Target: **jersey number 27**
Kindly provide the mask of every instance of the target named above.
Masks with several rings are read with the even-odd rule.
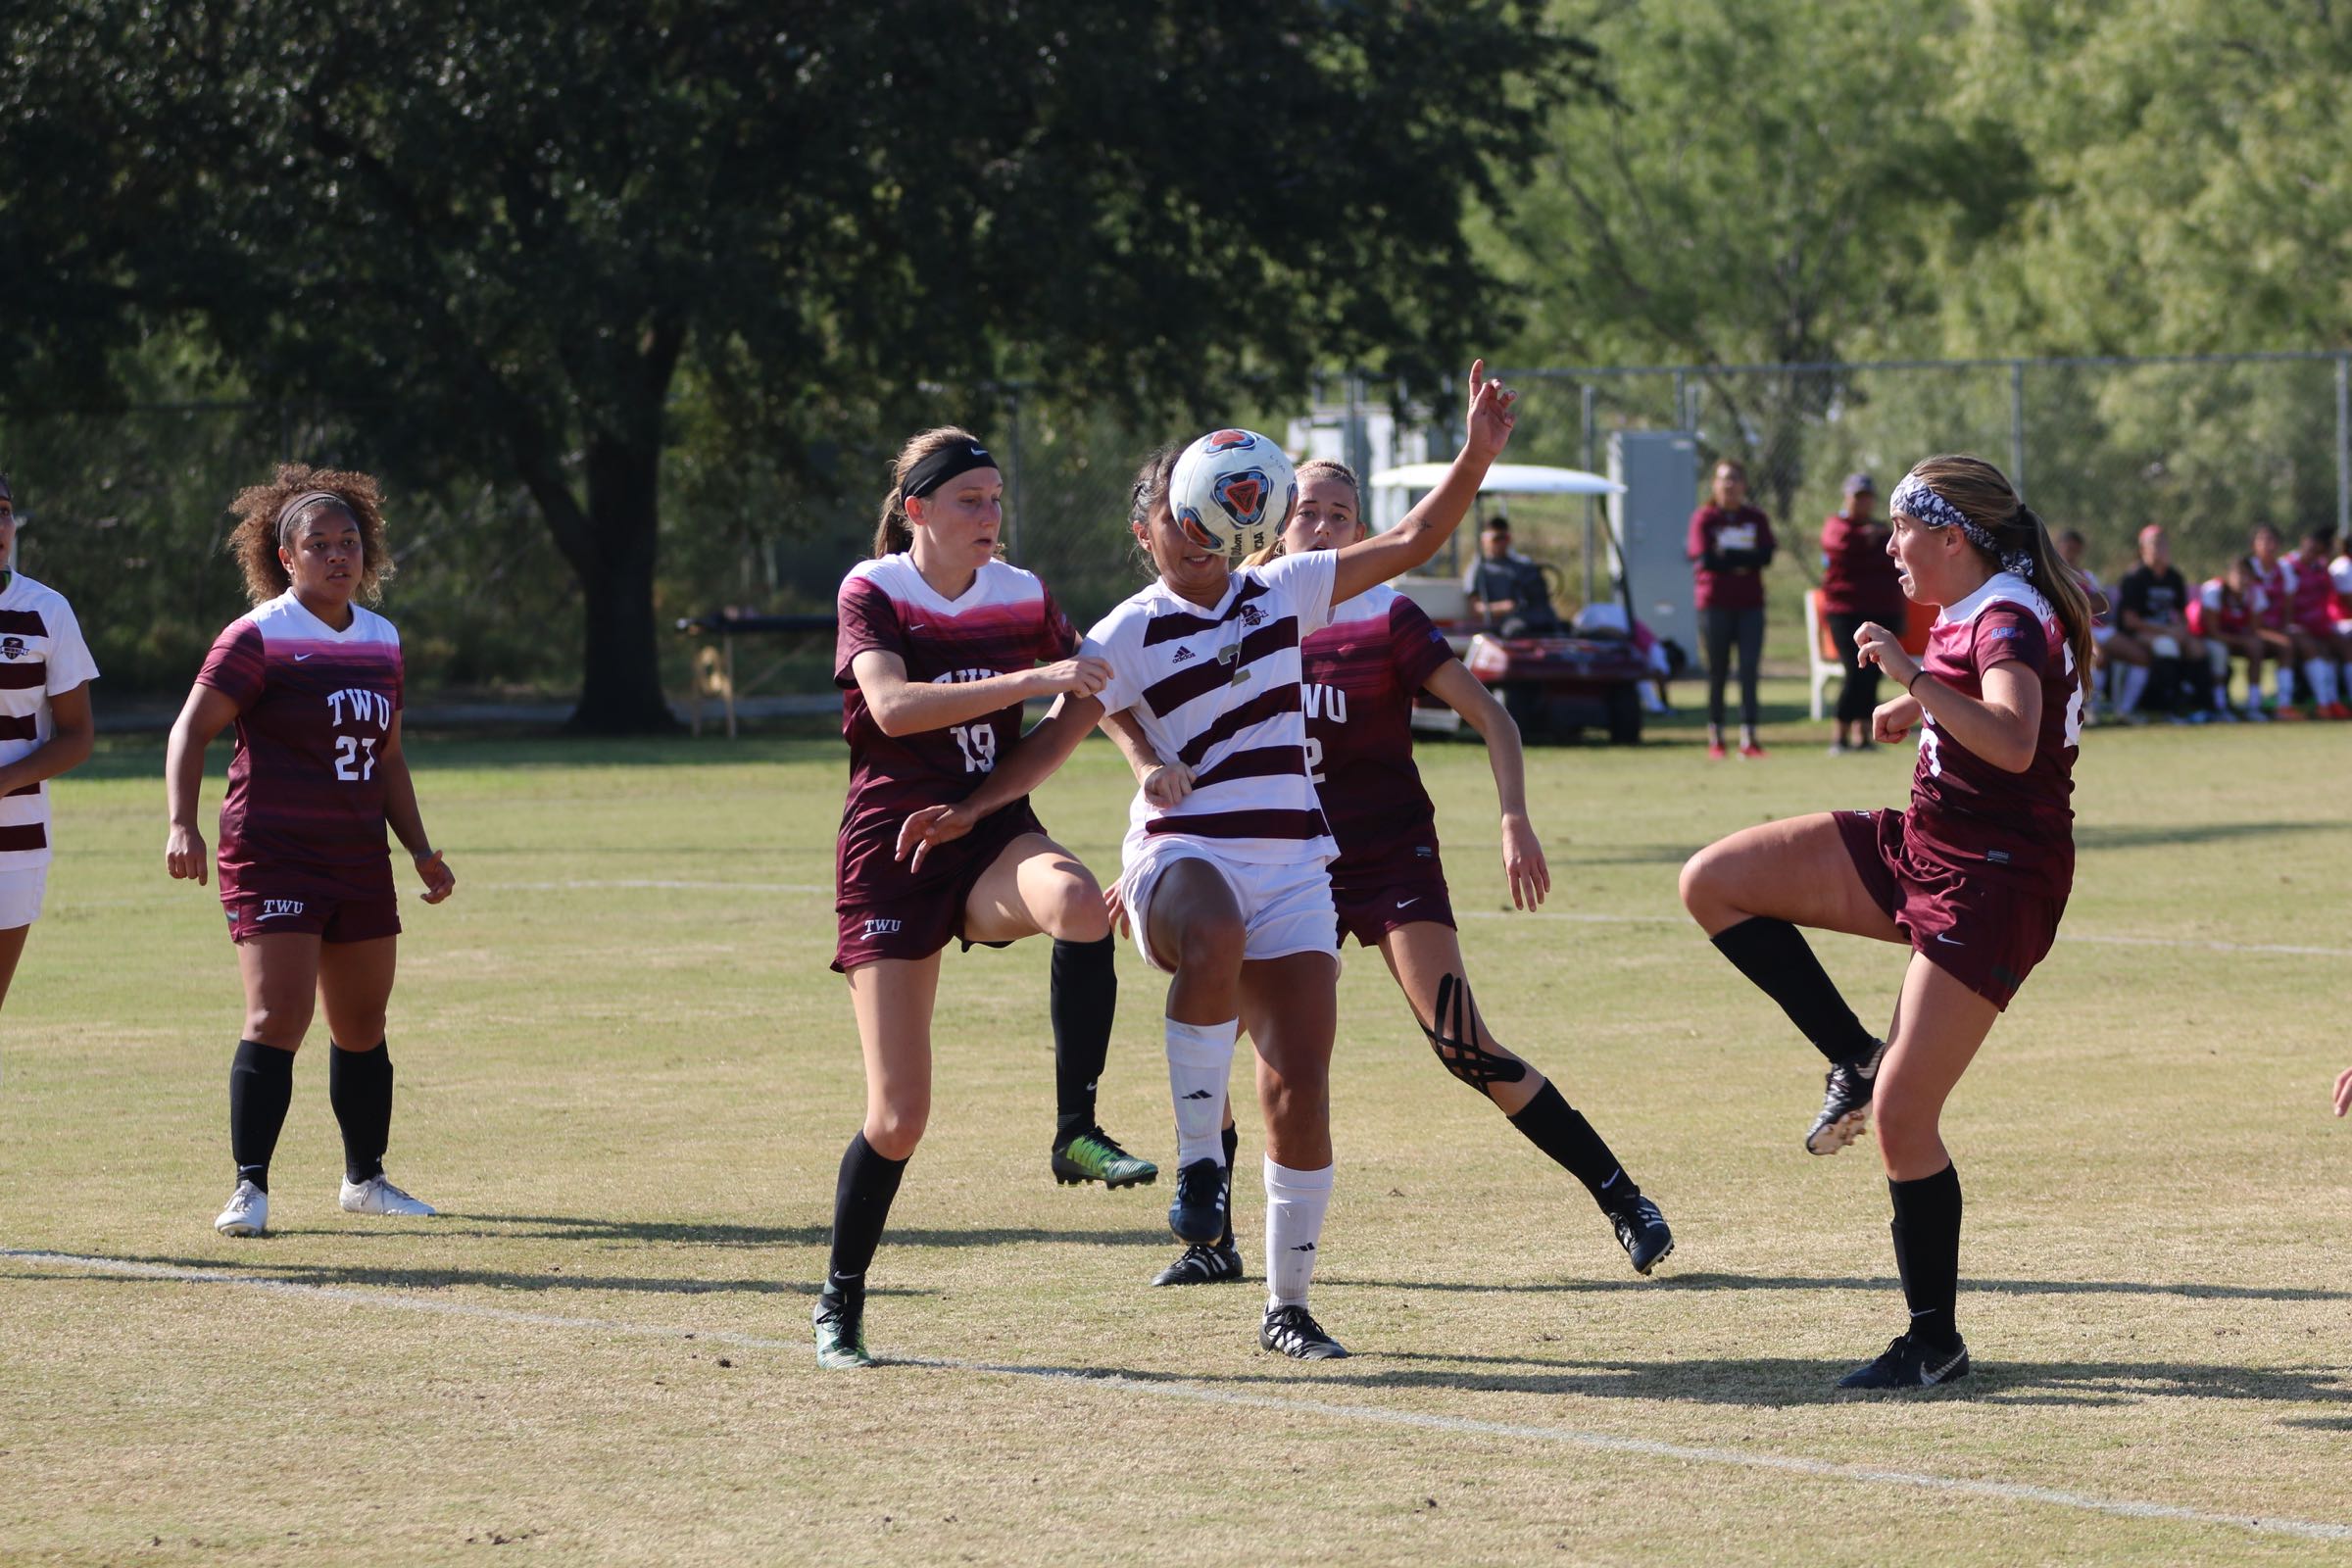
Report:
[[[359,782],[371,779],[375,759],[374,753],[375,737],[337,736],[335,774],[339,780]]]

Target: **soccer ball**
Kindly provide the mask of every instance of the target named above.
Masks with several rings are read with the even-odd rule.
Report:
[[[1180,455],[1172,474],[1169,500],[1175,522],[1196,545],[1238,561],[1277,541],[1297,502],[1295,467],[1280,447],[1268,436],[1242,429],[1221,429],[1198,439]]]

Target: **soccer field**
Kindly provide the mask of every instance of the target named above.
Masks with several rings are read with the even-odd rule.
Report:
[[[1237,1205],[1249,1284],[1154,1292],[1169,1189],[1058,1189],[1045,1170],[1053,1108],[1044,942],[944,960],[933,1116],[873,1272],[871,1373],[818,1374],[808,1345],[838,1158],[862,1105],[857,1041],[831,956],[831,848],[847,761],[830,736],[612,744],[417,737],[411,746],[426,819],[461,879],[447,906],[410,902],[390,1036],[400,1088],[389,1174],[445,1211],[434,1221],[361,1220],[335,1207],[340,1159],[317,1026],[273,1170],[273,1236],[233,1243],[209,1228],[231,1184],[224,1089],[240,996],[215,895],[164,877],[160,741],[117,742],[56,790],[60,858],[0,1029],[0,1561],[438,1562],[503,1544],[498,1560],[705,1562],[2292,1561],[2352,1559],[2352,1129],[2328,1115],[2327,1086],[2352,1058],[2352,838],[2342,728],[2094,731],[2078,767],[2080,878],[2061,937],[1956,1093],[1945,1126],[1968,1196],[1960,1310],[1977,1372],[1952,1390],[1895,1399],[1832,1389],[1901,1326],[1876,1145],[1814,1160],[1799,1146],[1820,1095],[1819,1058],[1680,914],[1676,867],[1727,829],[1805,809],[1898,803],[1910,754],[1824,758],[1819,726],[1776,726],[1765,763],[1705,764],[1685,726],[1641,749],[1531,753],[1530,802],[1556,882],[1543,914],[1506,911],[1484,752],[1471,743],[1424,746],[1474,985],[1496,1034],[1553,1076],[1667,1211],[1679,1246],[1652,1281],[1635,1277],[1583,1192],[1438,1067],[1375,955],[1348,952],[1333,1096],[1339,1173],[1314,1305],[1354,1358],[1301,1365],[1257,1350],[1261,1144],[1245,1073]],[[1154,980],[1128,947],[1103,1123],[1164,1167],[1172,1155]],[[1127,774],[1094,742],[1038,798],[1042,816],[1101,873],[1115,867]],[[1893,1001],[1901,951],[1826,936],[1817,949],[1874,1027]]]

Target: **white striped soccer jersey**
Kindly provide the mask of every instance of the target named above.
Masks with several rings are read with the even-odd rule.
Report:
[[[51,697],[85,684],[99,674],[69,603],[57,592],[18,572],[0,594],[0,766],[19,760],[43,746],[55,732]],[[45,866],[51,859],[47,781],[23,787],[0,799],[0,872]]]
[[[1338,854],[1308,771],[1299,644],[1330,621],[1336,553],[1319,550],[1233,571],[1225,597],[1212,610],[1194,605],[1155,581],[1111,611],[1091,631],[1085,648],[1109,662],[1114,676],[1099,695],[1107,711],[1132,710],[1160,758],[1182,761],[1195,771],[1194,793],[1170,810],[1151,805],[1139,791],[1132,806],[1124,855],[1131,861],[1145,843],[1162,837],[1192,843],[1217,858],[1263,863],[1325,863]]]

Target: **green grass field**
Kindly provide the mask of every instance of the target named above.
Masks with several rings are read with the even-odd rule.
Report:
[[[1468,743],[1424,747],[1475,985],[1496,1032],[1554,1076],[1669,1212],[1680,1248],[1653,1282],[1633,1277],[1584,1194],[1437,1067],[1375,956],[1348,953],[1334,1087],[1340,1170],[1315,1304],[1356,1357],[1308,1367],[1259,1353],[1255,1110],[1245,1106],[1238,1205],[1251,1284],[1155,1293],[1167,1190],[1057,1189],[1044,1169],[1052,1106],[1043,943],[946,959],[934,1111],[874,1273],[871,1374],[817,1374],[807,1344],[838,1156],[861,1105],[857,1045],[831,953],[830,859],[845,756],[828,736],[618,745],[418,738],[411,744],[428,821],[462,879],[450,905],[411,909],[390,1037],[401,1083],[390,1172],[446,1212],[433,1222],[362,1221],[335,1208],[339,1154],[316,1033],[273,1172],[273,1237],[230,1243],[208,1226],[230,1184],[223,1091],[240,1000],[216,899],[164,876],[159,743],[118,742],[57,791],[62,858],[0,1027],[0,1562],[396,1563],[462,1559],[666,1562],[2315,1561],[2352,1558],[2352,1129],[2327,1115],[2327,1086],[2351,1056],[2352,837],[2342,730],[2096,731],[2079,768],[2081,876],[2061,938],[1960,1089],[1946,1122],[1969,1197],[1961,1310],[1979,1371],[1954,1391],[1900,1401],[1836,1394],[1835,1376],[1882,1347],[1900,1319],[1874,1144],[1816,1161],[1798,1146],[1819,1095],[1819,1059],[1681,918],[1673,884],[1686,854],[1731,827],[1806,809],[1899,801],[1909,755],[1828,760],[1813,726],[1780,722],[1767,763],[1707,765],[1681,725],[1641,750],[1536,753],[1530,794],[1556,879],[1543,915],[1505,914],[1484,754]],[[1103,1120],[1145,1153],[1171,1156],[1153,981],[1130,951]],[[1100,871],[1115,865],[1125,773],[1096,743],[1040,796],[1044,818]],[[1891,1004],[1901,952],[1825,937],[1823,956],[1871,1021]]]

